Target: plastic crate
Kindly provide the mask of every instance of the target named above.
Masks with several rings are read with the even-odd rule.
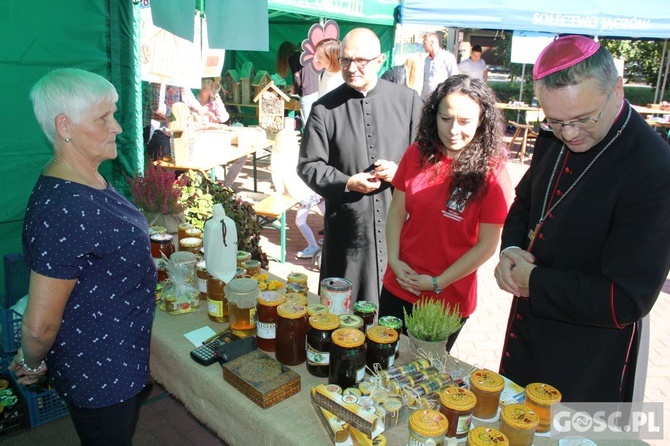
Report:
[[[11,309],[0,309],[0,350],[3,356],[17,351],[20,346],[21,331],[22,315]]]
[[[64,400],[58,395],[57,391],[48,389],[38,386],[19,386],[28,407],[30,423],[30,427],[36,427],[70,414],[68,408]]]
[[[4,255],[5,292],[4,297],[0,303],[0,308],[6,309],[12,306],[22,297],[28,293],[29,283],[30,271],[25,261],[24,255],[20,253],[13,253]]]
[[[17,383],[13,374],[8,372],[1,372],[0,379],[7,380],[12,393],[18,397],[18,402],[10,409],[5,408],[0,415],[0,442],[7,437],[24,431],[29,428],[29,418],[28,409],[23,395],[20,390],[21,385]]]

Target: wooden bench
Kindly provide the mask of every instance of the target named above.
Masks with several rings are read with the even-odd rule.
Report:
[[[286,259],[286,212],[298,204],[298,200],[286,195],[275,193],[265,198],[252,206],[256,213],[260,223],[264,227],[273,227],[272,223],[279,219],[280,223],[280,263],[284,263]]]

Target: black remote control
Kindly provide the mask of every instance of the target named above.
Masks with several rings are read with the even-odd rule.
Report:
[[[202,365],[207,366],[211,365],[219,360],[219,355],[216,350],[217,345],[218,346],[241,338],[228,331],[219,334],[215,337],[202,345],[196,348],[190,352],[191,357],[197,362]]]

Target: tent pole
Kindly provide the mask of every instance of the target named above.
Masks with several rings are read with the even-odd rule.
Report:
[[[667,46],[668,42],[667,38],[664,42],[662,56],[659,67],[659,72],[657,77],[657,81],[653,103],[659,103],[660,101],[658,100],[659,90],[661,87],[661,80],[663,72],[663,67],[664,63],[667,53]]]
[[[523,102],[523,90],[525,79],[525,63],[523,63],[522,66],[521,80],[520,85],[519,98],[519,102]],[[520,111],[518,111],[517,116],[517,122],[520,122]]]

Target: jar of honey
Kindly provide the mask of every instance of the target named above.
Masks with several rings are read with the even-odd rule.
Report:
[[[256,333],[257,341],[257,345],[259,349],[269,352],[276,352],[276,331],[277,307],[281,304],[285,302],[285,296],[276,291],[262,291],[257,299],[257,328]]]
[[[393,316],[384,316],[378,319],[378,325],[395,329],[399,337],[402,330],[403,323],[401,319]],[[400,336],[396,344],[395,353],[395,359],[397,360],[399,356]]]
[[[237,267],[235,273],[235,278],[245,278],[247,275],[247,270],[241,267]]]
[[[287,288],[289,284],[295,283],[303,286],[306,294],[308,290],[308,278],[306,274],[302,273],[297,273],[293,272],[287,275]]]
[[[508,439],[505,434],[496,429],[484,426],[480,426],[473,429],[468,433],[467,442],[467,446],[509,446],[510,444]]]
[[[229,318],[228,300],[226,299],[225,288],[226,283],[210,275],[207,280],[207,291],[208,315],[210,319],[216,322],[227,322]]]
[[[237,250],[237,266],[242,268],[242,264],[244,261],[251,260],[251,253],[244,251],[239,250],[238,252]]]
[[[532,446],[534,436],[537,426],[539,425],[540,419],[537,413],[527,406],[523,404],[510,404],[502,407],[500,418],[500,430],[507,438],[510,444],[516,446]]]
[[[364,323],[363,319],[359,316],[355,315],[344,314],[339,316],[340,318],[340,328],[354,328],[362,331],[363,329]]]
[[[307,307],[308,303],[308,299],[307,296],[297,293],[287,293],[286,296],[287,301],[289,301],[294,302]]]
[[[169,234],[155,234],[150,237],[151,243],[151,253],[156,265],[158,282],[162,282],[168,278],[165,268],[163,255],[168,259],[176,251],[173,242],[173,236]]]
[[[504,387],[504,379],[498,374],[489,370],[482,369],[473,371],[470,376],[470,388],[477,398],[477,403],[473,412],[473,416],[482,419],[489,419],[496,416],[498,408],[500,395]]]
[[[196,277],[197,287],[200,293],[201,300],[206,301],[207,299],[207,283],[209,278],[211,277],[207,271],[206,267],[206,263],[203,259],[196,264]]]
[[[307,287],[305,284],[295,282],[291,282],[286,284],[286,293],[289,294],[300,294],[305,296],[306,298],[308,292]]]
[[[440,411],[449,421],[449,428],[446,434],[447,437],[454,437],[458,439],[466,437],[468,434],[472,420],[472,413],[477,401],[476,397],[469,389],[453,386],[445,389],[439,393],[440,403]]]
[[[225,286],[225,293],[228,300],[229,317],[229,321],[231,332],[236,335],[242,337],[246,337],[256,333],[256,306],[259,293],[258,284],[254,279],[242,278],[234,278]]]
[[[192,253],[197,256],[201,256],[201,249],[203,245],[203,239],[196,237],[187,237],[179,240],[179,251],[187,251]]]
[[[185,238],[193,238],[191,237],[199,238],[203,239],[203,232],[200,228],[192,227],[185,230]]]
[[[395,358],[395,352],[398,339],[398,334],[395,329],[377,325],[369,328],[366,333],[367,339],[366,366],[371,370],[375,370],[375,364],[378,364],[381,370],[385,370],[393,366]]]
[[[186,230],[190,229],[195,227],[191,224],[186,222],[178,224],[178,228],[177,239],[178,241],[182,239],[187,237],[186,232]]]
[[[409,438],[408,445],[415,446],[443,446],[445,443],[445,435],[449,426],[449,422],[443,414],[437,411],[420,409],[411,414],[409,418]]]
[[[351,387],[362,381],[365,376],[365,357],[366,353],[365,342],[365,336],[361,330],[350,328],[339,328],[332,333],[332,340],[330,352],[330,363],[328,381],[331,384],[336,384],[343,388]]]
[[[253,277],[259,274],[261,270],[261,262],[257,260],[252,260],[251,259],[243,261],[241,266],[245,269],[247,274],[249,277]]]
[[[315,314],[320,313],[328,313],[328,307],[322,304],[316,303],[314,304],[308,304],[307,307],[307,313],[308,317],[310,317]],[[339,322],[339,317],[338,319],[338,324]]]
[[[338,316],[328,312],[322,312],[309,317],[309,327],[307,332],[306,347],[306,366],[308,371],[313,375],[319,377],[328,377],[330,361],[330,351],[332,339],[332,333],[339,328],[340,321]]]
[[[150,226],[149,229],[149,236],[151,236],[157,234],[165,234],[168,232],[167,231],[166,227],[162,226]]]
[[[377,308],[376,304],[366,301],[357,301],[354,305],[354,314],[362,318],[364,322],[363,332],[366,333],[368,329],[373,326],[376,314]]]
[[[562,397],[561,393],[554,387],[548,384],[540,383],[531,383],[526,386],[526,394],[525,405],[534,410],[539,415],[539,424],[536,430],[539,433],[549,432],[551,426],[551,406],[560,402]]]
[[[277,306],[276,339],[276,359],[280,362],[286,365],[298,365],[306,361],[306,335],[308,327],[307,314],[306,306],[295,302],[287,301]]]

